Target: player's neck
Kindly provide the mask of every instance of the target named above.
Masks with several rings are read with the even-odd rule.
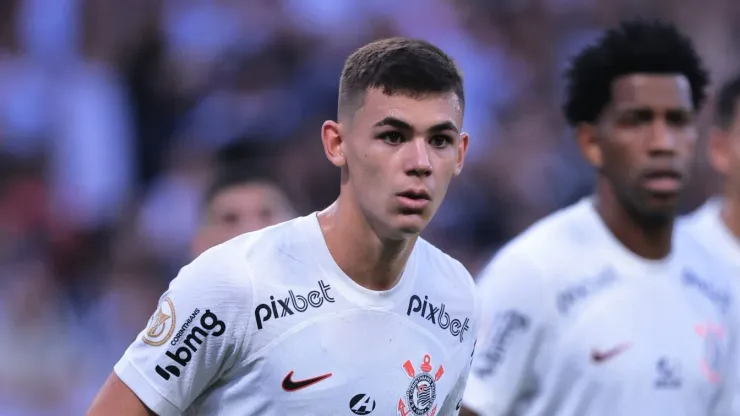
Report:
[[[358,284],[370,290],[389,290],[399,281],[417,238],[417,237],[404,240],[382,240],[359,211],[340,198],[333,204],[319,214],[319,222],[328,248],[335,262],[350,278]]]
[[[601,188],[597,190],[596,209],[610,231],[625,247],[641,257],[652,260],[661,260],[670,254],[672,247],[673,220],[658,221],[642,219],[635,213],[630,212],[616,197],[612,191]]]
[[[740,196],[736,197],[727,197],[723,199],[721,211],[721,217],[723,222],[734,236],[740,239]]]

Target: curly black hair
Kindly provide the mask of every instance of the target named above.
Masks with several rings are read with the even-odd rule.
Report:
[[[623,22],[617,27],[606,31],[596,43],[586,48],[573,58],[569,67],[565,72],[566,84],[566,99],[563,108],[566,119],[573,126],[583,122],[595,123],[611,99],[612,81],[621,76],[640,73],[655,74],[681,74],[687,78],[691,88],[694,108],[698,110],[704,102],[706,97],[705,89],[709,81],[709,75],[695,49],[692,41],[678,30],[673,24],[658,20],[646,20],[638,19]]]

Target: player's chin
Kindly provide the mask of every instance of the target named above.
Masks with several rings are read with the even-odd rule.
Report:
[[[647,192],[642,199],[642,208],[641,210],[646,217],[664,220],[674,218],[679,206],[680,194],[676,192],[666,193]]]
[[[430,216],[425,211],[400,211],[394,215],[392,228],[400,235],[407,236],[416,235],[425,229],[430,220]]]

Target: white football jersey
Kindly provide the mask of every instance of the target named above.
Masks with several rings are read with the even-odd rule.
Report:
[[[417,242],[398,285],[385,292],[367,290],[350,279],[334,261],[324,241],[316,213],[236,238],[212,249],[182,269],[162,297],[150,321],[114,368],[117,375],[147,406],[159,415],[317,416],[350,415],[457,415],[472,359],[477,329],[475,288],[472,278],[462,265],[420,238]]]
[[[721,216],[722,198],[712,198],[694,212],[680,220],[678,230],[701,246],[702,250],[709,253],[713,260],[720,264],[726,265],[731,274],[731,283],[734,290],[734,300],[740,296],[740,240],[736,238],[722,220]],[[734,404],[734,414],[740,414],[740,398],[736,396]],[[736,318],[740,321],[740,315]],[[740,365],[737,369],[740,373]],[[735,311],[739,312],[736,306]]]
[[[701,207],[689,216],[682,218],[679,224],[680,228],[684,231],[689,234],[714,255],[738,271],[737,275],[737,279],[740,283],[740,239],[735,237],[721,219],[721,210],[722,200],[719,198],[714,198],[709,200]]]
[[[597,213],[590,197],[542,220],[502,249],[482,273],[479,284],[482,315],[478,346],[463,403],[482,416],[514,415],[533,416],[651,416],[662,415],[681,416],[730,415],[734,377],[728,369],[734,366],[734,335],[729,331],[732,302],[727,283],[693,246],[676,240],[671,257],[657,261],[645,260],[625,248],[610,232]]]

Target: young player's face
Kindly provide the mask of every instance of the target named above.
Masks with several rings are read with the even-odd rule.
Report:
[[[461,132],[463,114],[458,97],[454,94],[432,95],[417,99],[401,94],[387,95],[376,89],[367,91],[363,106],[357,110],[349,126],[342,126],[344,138],[342,148],[346,158],[346,179],[359,207],[375,227],[386,228],[381,232],[398,237],[419,233],[429,222],[442,202],[452,178],[461,172],[468,143],[468,135]]]
[[[726,130],[715,130],[712,135],[710,142],[709,156],[713,166],[727,181],[729,188],[736,196],[740,196],[740,108],[738,108],[734,117],[732,125]]]
[[[698,133],[695,123],[691,91],[689,84],[685,77],[676,75],[649,75],[638,74],[620,77],[612,84],[612,100],[598,128],[601,170],[611,185],[618,199],[642,215],[650,217],[669,218],[675,214],[679,197],[688,175]]]
[[[272,184],[255,182],[229,187],[217,193],[207,208],[205,221],[198,233],[193,245],[193,251],[196,256],[208,249],[231,239],[241,234],[257,230],[291,219],[294,213],[291,206],[283,192]]]

